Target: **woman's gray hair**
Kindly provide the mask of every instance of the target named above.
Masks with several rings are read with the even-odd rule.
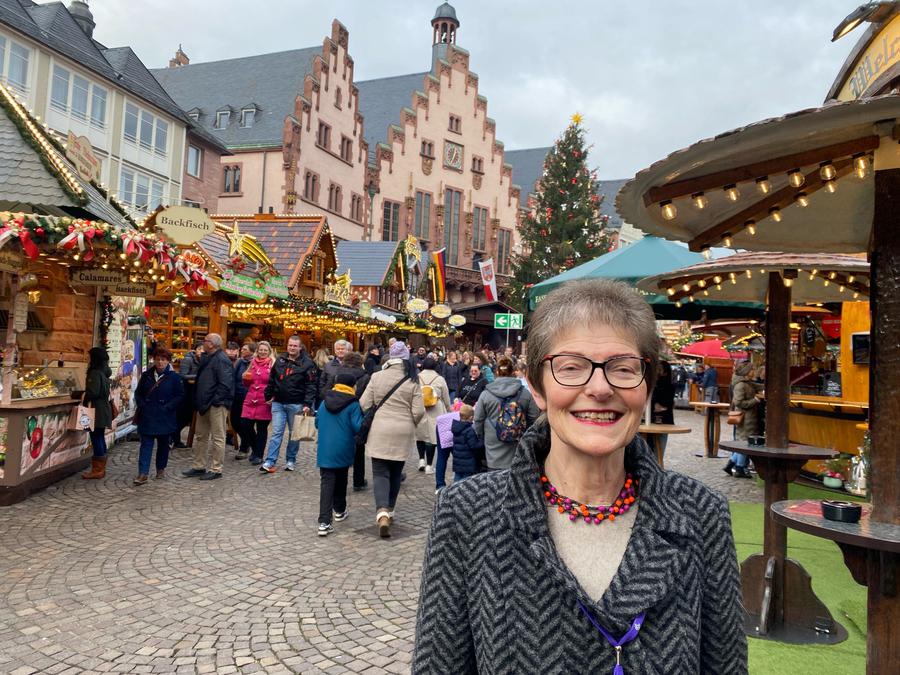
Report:
[[[645,377],[648,395],[653,389],[657,378],[659,358],[659,341],[655,317],[651,308],[635,289],[621,282],[603,279],[568,282],[550,292],[539,304],[529,320],[527,347],[527,374],[530,384],[539,394],[544,395],[543,378],[543,358],[550,354],[557,340],[565,338],[567,331],[574,326],[609,326],[624,333],[633,340],[641,356],[648,359]]]

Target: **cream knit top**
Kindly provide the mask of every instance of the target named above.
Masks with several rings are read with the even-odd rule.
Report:
[[[599,601],[611,582],[622,560],[631,535],[638,509],[639,499],[631,507],[627,513],[617,516],[614,522],[604,522],[598,525],[569,520],[568,515],[557,513],[557,506],[549,506],[547,515],[550,534],[560,557],[588,595],[595,601]]]

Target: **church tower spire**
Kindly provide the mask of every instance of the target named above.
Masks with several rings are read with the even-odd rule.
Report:
[[[447,2],[443,2],[438,8],[431,22],[433,29],[433,67],[438,60],[446,58],[448,46],[452,44],[455,45],[458,30],[460,23],[457,17],[454,7]]]

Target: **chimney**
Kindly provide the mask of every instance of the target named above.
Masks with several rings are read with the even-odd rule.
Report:
[[[91,12],[88,6],[87,0],[72,0],[69,7],[69,13],[75,21],[87,36],[92,38],[93,32],[96,25]]]
[[[190,61],[188,56],[183,52],[181,43],[179,46],[175,54],[175,57],[169,61],[169,68],[176,68],[184,66],[189,65]]]

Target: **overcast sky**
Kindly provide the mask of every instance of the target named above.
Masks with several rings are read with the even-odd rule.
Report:
[[[575,111],[582,112],[592,145],[590,160],[604,179],[626,178],[670,152],[707,137],[753,121],[820,104],[862,28],[834,44],[829,41],[833,29],[861,0],[554,0],[458,0],[453,3],[461,23],[457,43],[471,52],[470,68],[480,76],[479,92],[488,98],[488,114],[496,120],[498,138],[510,149],[552,145]],[[429,65],[431,38],[430,20],[440,2],[414,0],[142,0],[90,0],[97,25],[95,37],[108,46],[131,45],[149,68],[165,66],[180,42],[193,63],[319,45],[330,32],[331,19],[338,18],[350,31],[349,51],[356,63],[355,79],[362,80],[426,70]]]

